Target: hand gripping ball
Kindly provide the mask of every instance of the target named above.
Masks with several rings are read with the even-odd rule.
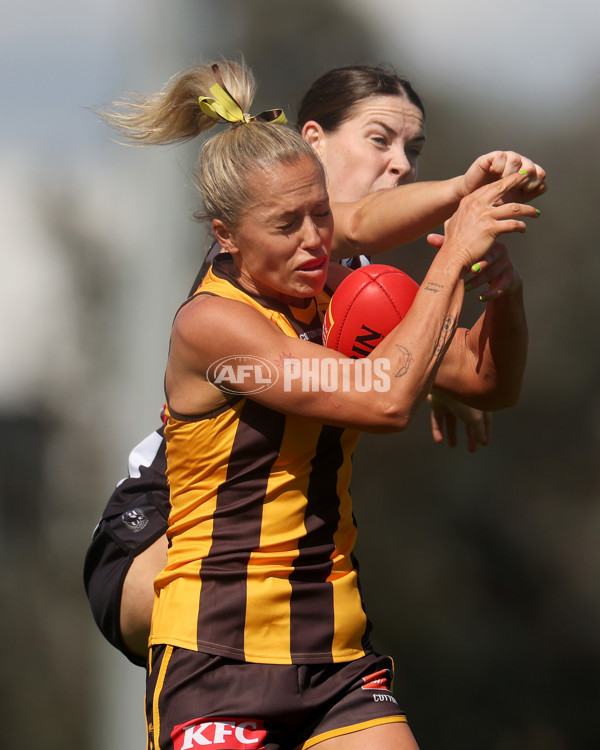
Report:
[[[412,304],[418,290],[419,286],[411,277],[395,267],[381,264],[373,264],[359,268],[347,276],[335,291],[330,301],[323,324],[323,344],[351,358],[361,358],[367,356],[404,317]]]

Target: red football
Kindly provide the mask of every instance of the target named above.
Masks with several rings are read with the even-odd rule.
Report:
[[[368,355],[383,338],[403,319],[413,302],[419,286],[411,277],[394,267],[381,264],[372,264],[355,270],[345,278],[336,290],[330,301],[323,325],[323,344],[353,358],[360,358]]]

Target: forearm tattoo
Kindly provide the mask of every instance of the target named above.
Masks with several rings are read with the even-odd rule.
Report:
[[[396,349],[398,350],[399,368],[395,374],[395,377],[398,378],[405,376],[407,374],[414,359],[411,352],[404,346],[396,344]]]
[[[440,332],[434,344],[434,355],[437,359],[444,354],[453,337],[456,330],[458,321],[454,315],[449,315],[443,320]],[[412,353],[408,348],[400,344],[396,344],[399,365],[395,375],[396,378],[404,377],[408,372],[414,360]]]
[[[425,291],[429,291],[434,293],[438,293],[440,291],[444,289],[444,286],[445,285],[430,281],[425,285],[424,289]]]
[[[434,347],[434,355],[437,357],[444,353],[452,338],[457,327],[457,320],[454,316],[450,315],[444,319],[440,333]]]

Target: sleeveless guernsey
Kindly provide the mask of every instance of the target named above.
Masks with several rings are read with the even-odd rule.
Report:
[[[167,471],[172,503],[168,534],[170,541],[167,566],[157,577],[150,644],[161,643],[256,663],[290,664],[342,662],[361,658],[369,648],[370,626],[360,596],[357,565],[352,553],[356,532],[349,491],[352,455],[360,432],[332,427],[267,408],[248,397],[237,397],[221,410],[192,419],[171,413],[165,430],[167,445]],[[257,309],[288,335],[320,341],[323,316],[331,295],[324,291],[304,309],[289,307],[269,298],[253,296],[240,288],[230,274],[231,258],[220,254],[196,293],[217,295],[241,301]]]

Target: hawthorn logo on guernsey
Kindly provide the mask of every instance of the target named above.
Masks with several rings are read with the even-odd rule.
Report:
[[[263,391],[273,386],[279,377],[278,369],[273,363],[264,358],[251,355],[235,355],[222,358],[211,364],[207,371],[207,380],[218,389],[230,393],[239,393],[241,386],[245,386],[241,389],[246,393],[255,393]],[[250,388],[245,387],[251,383],[254,385]]]
[[[171,734],[174,750],[195,750],[199,748],[217,748],[230,750],[262,750],[266,736],[263,722],[259,720],[213,718],[209,719],[198,718],[179,725],[175,726]]]

